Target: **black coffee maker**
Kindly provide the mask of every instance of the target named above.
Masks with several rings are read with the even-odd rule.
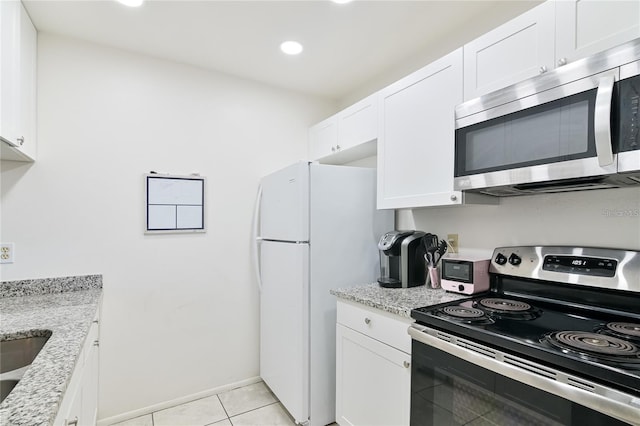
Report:
[[[426,278],[425,249],[420,239],[426,234],[421,231],[410,230],[406,231],[390,231],[384,234],[379,241],[378,246],[380,257],[380,276],[377,281],[381,287],[390,288],[406,288],[413,287],[425,284]]]

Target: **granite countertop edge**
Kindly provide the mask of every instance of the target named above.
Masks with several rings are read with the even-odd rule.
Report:
[[[349,287],[344,287],[330,290],[330,294],[334,295],[340,299],[351,301],[373,308],[388,312],[406,318],[411,318],[411,310],[421,307],[434,305],[464,298],[469,296],[460,294],[450,293],[442,289],[436,289],[430,288],[424,285],[405,289],[399,289],[383,288],[377,282]]]
[[[102,275],[88,275],[84,276],[0,282],[0,341],[34,336],[51,335],[16,386],[0,405],[0,425],[49,425],[53,424],[96,313],[99,307],[102,295]]]

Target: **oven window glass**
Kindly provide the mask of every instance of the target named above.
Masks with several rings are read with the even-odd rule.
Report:
[[[526,425],[615,426],[627,424],[565,399],[492,372],[427,345],[413,341],[412,355],[411,402],[410,426],[446,426],[464,425],[473,426],[506,425]]]
[[[595,104],[596,89],[578,94],[460,129],[456,130],[456,176],[460,176],[493,171],[497,171],[595,156],[595,141],[593,131],[593,112]]]

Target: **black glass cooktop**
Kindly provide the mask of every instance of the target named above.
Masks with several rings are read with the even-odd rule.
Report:
[[[410,314],[418,323],[483,343],[550,366],[571,371],[631,392],[640,395],[640,316],[616,312],[610,310],[598,311],[590,307],[536,300],[493,292],[439,305],[415,309]]]

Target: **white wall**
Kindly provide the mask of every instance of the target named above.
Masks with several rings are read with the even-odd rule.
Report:
[[[460,250],[487,250],[491,252],[495,247],[517,245],[568,245],[619,248],[640,250],[640,188],[615,189],[501,198],[499,205],[476,205],[408,210],[399,211],[396,217],[397,229],[417,229],[434,233],[444,239],[448,233],[458,233]]]
[[[38,58],[38,161],[32,165],[2,162],[2,240],[16,243],[16,264],[1,266],[2,280],[100,273],[104,274],[104,296],[101,344],[101,401],[99,417],[103,418],[246,379],[258,375],[258,295],[249,258],[251,218],[259,177],[307,156],[307,127],[335,110],[335,105],[237,78],[47,34],[40,34]],[[208,231],[202,235],[144,235],[143,174],[152,170],[177,174],[197,172],[208,178],[206,216]]]

